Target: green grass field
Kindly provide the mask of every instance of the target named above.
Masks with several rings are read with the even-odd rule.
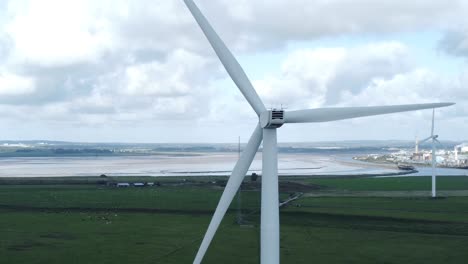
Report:
[[[214,179],[206,178],[206,184],[190,184],[184,185],[164,184],[160,187],[142,188],[118,188],[95,184],[15,185],[0,185],[0,263],[191,263],[222,191],[221,187],[210,183]],[[327,196],[304,196],[281,209],[281,263],[465,263],[468,255],[468,197],[461,196],[432,199],[425,197],[400,197],[328,196],[335,191],[340,194],[343,190],[356,192],[426,190],[428,177],[409,178],[389,178],[323,179],[297,178],[292,180],[302,184],[309,184],[320,187],[309,192],[314,195],[326,192]],[[236,201],[224,220],[205,258],[204,263],[259,263],[259,210],[260,194],[256,189],[242,192],[243,217],[248,225],[240,226],[236,224]],[[468,190],[468,182],[466,177],[440,177],[440,190]],[[285,199],[291,192],[283,192],[280,198]]]
[[[298,178],[303,182],[325,186],[331,189],[336,190],[368,191],[406,191],[427,190],[431,190],[431,177],[427,176],[419,176],[415,177],[396,177],[374,178],[316,178],[318,179],[310,178],[308,179]],[[437,184],[438,190],[468,190],[468,177],[458,176],[445,176],[437,178]]]

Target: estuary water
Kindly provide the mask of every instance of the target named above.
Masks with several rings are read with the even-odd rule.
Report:
[[[36,177],[81,176],[95,176],[103,174],[110,176],[186,176],[229,175],[238,157],[238,153],[223,152],[221,153],[178,153],[142,156],[114,156],[82,157],[18,157],[0,158],[0,177]],[[328,155],[279,153],[279,175],[385,175],[399,172],[394,165],[384,165],[368,163],[353,160],[350,155]],[[258,152],[251,166],[249,173],[261,171],[261,163],[262,155]],[[466,175],[468,171],[453,169],[439,169],[439,173],[449,175]],[[430,168],[418,168],[420,172],[412,175],[430,175]]]

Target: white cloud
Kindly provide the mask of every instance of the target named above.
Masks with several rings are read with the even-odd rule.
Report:
[[[376,81],[392,77],[396,74],[406,72],[411,64],[408,50],[402,43],[394,42],[384,42],[349,48],[327,48],[303,49],[295,51],[288,56],[282,64],[281,75],[270,76],[263,80],[257,80],[255,84],[263,98],[269,103],[277,107],[281,104],[285,104],[289,107],[298,108],[311,108],[340,103],[349,96],[358,94],[370,84]]]
[[[125,70],[125,75],[122,90],[123,94],[128,95],[173,96],[181,96],[186,95],[198,85],[203,78],[201,75],[205,73],[203,71],[208,65],[208,60],[196,54],[179,49],[169,53],[165,62],[156,61],[128,66]]]
[[[18,75],[7,72],[0,72],[0,96],[14,96],[33,93],[35,89],[35,83],[33,78],[20,76]]]
[[[44,66],[57,66],[96,61],[101,53],[111,44],[111,40],[107,33],[107,22],[97,17],[93,17],[92,5],[87,1],[33,0],[28,2],[22,1],[18,3],[11,2],[9,12],[15,18],[6,26],[6,30],[14,43],[14,49],[11,55],[11,59],[16,63],[36,64]]]

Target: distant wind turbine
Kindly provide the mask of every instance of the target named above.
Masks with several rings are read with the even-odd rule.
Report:
[[[440,143],[437,138],[438,138],[438,135],[434,135],[434,123],[435,109],[433,109],[432,119],[431,134],[430,136],[423,140],[419,142],[419,144],[423,144],[425,142],[431,139],[432,156],[431,160],[432,164],[432,197],[435,198],[436,196],[436,151],[435,142]]]
[[[278,168],[277,151],[277,131],[283,124],[294,123],[324,122],[400,112],[449,106],[454,103],[443,103],[423,104],[359,107],[325,108],[288,111],[281,109],[266,109],[263,103],[242,68],[192,0],[183,0],[187,6],[230,76],[259,118],[259,122],[233,170],[213,216],[198,252],[193,263],[201,262],[218,227],[246,174],[263,139],[261,202],[261,264],[278,264],[280,259],[279,232],[279,226]]]

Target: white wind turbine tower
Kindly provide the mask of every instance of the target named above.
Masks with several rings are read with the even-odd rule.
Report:
[[[439,135],[434,135],[434,121],[435,109],[433,109],[432,118],[431,135],[425,139],[419,142],[419,144],[423,144],[425,142],[429,140],[431,140],[432,155],[431,161],[432,159],[432,197],[435,198],[436,196],[436,155],[435,151],[436,151],[435,143],[441,143],[437,140],[438,136]]]
[[[234,168],[228,181],[208,228],[198,252],[193,263],[201,262],[218,227],[246,174],[263,139],[261,202],[261,264],[278,264],[280,258],[279,253],[280,249],[279,242],[279,215],[277,143],[277,131],[283,124],[296,123],[323,122],[348,119],[360,117],[449,106],[454,103],[443,103],[423,104],[359,107],[325,108],[288,111],[272,109],[267,110],[252,85],[242,68],[192,0],[183,0],[197,22],[230,76],[259,118],[259,122]]]

